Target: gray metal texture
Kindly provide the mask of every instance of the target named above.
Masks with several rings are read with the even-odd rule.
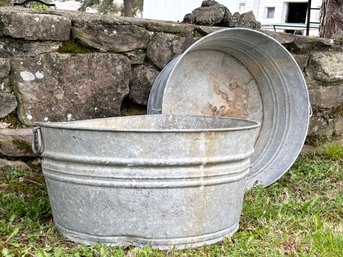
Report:
[[[234,233],[238,228],[246,179],[250,165],[250,160],[259,123],[251,121],[213,117],[151,115],[123,117],[56,123],[36,123],[34,144],[36,149],[42,151],[43,169],[55,224],[61,233],[72,241],[86,243],[101,242],[112,245],[131,245],[144,246],[148,244],[161,249],[196,247],[216,242]]]
[[[180,114],[237,117],[259,121],[261,125],[259,136],[255,145],[255,152],[251,159],[251,172],[248,178],[247,187],[251,187],[256,183],[267,186],[275,182],[286,172],[296,159],[303,145],[306,136],[311,112],[307,88],[302,72],[293,57],[282,45],[272,38],[258,31],[247,29],[234,28],[217,31],[201,39],[188,48],[184,53],[173,60],[163,69],[155,81],[151,91],[148,103],[148,114],[154,114],[159,113],[176,115]]]

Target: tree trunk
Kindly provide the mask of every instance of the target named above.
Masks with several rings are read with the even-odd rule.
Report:
[[[124,0],[124,16],[127,17],[132,17],[132,4],[131,0]]]
[[[343,37],[343,0],[323,0],[322,7],[321,5],[320,20],[320,24],[319,31],[320,37],[327,38],[339,37]]]

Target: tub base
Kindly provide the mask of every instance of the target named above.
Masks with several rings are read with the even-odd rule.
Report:
[[[226,237],[230,237],[237,231],[239,227],[239,223],[234,224],[233,226],[227,229],[212,233],[198,236],[181,238],[160,239],[146,238],[142,238],[138,236],[103,236],[81,233],[67,229],[56,222],[55,224],[57,228],[61,234],[71,241],[78,243],[88,244],[103,243],[112,246],[138,246],[143,247],[149,245],[153,248],[162,250],[177,249],[181,249],[199,247],[206,245],[213,244],[223,240],[225,236]]]

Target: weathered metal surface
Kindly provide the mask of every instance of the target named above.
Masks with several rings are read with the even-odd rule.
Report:
[[[257,183],[267,186],[278,180],[289,168],[297,157],[303,145],[307,132],[309,122],[310,108],[307,86],[301,71],[291,54],[279,43],[272,38],[258,31],[238,28],[239,29],[226,29],[215,32],[199,40],[186,50],[183,54],[176,58],[163,69],[155,81],[150,94],[148,105],[148,113],[203,115],[230,116],[259,121],[262,125],[255,146],[255,152],[251,158],[251,171],[248,178],[247,187],[250,187]]]
[[[251,121],[213,117],[181,116],[168,116],[155,115],[123,117],[58,123],[39,123],[36,128],[35,135],[35,149],[43,151],[43,171],[46,181],[55,224],[61,233],[72,241],[86,243],[102,242],[113,245],[150,245],[161,249],[195,247],[220,241],[223,237],[232,235],[238,228],[247,174],[249,173],[250,160],[259,124]]]

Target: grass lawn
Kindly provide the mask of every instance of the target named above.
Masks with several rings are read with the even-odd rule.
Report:
[[[154,250],[149,247],[141,248],[129,247],[121,248],[102,245],[85,246],[72,243],[63,238],[54,227],[43,177],[39,171],[27,171],[7,168],[0,171],[0,256],[138,256],[322,256],[339,257],[343,256],[343,170],[342,153],[337,155],[327,153],[319,156],[311,156],[300,158],[283,178],[268,188],[254,188],[246,193],[239,231],[231,238],[226,238],[223,242],[201,248],[191,249],[179,251],[173,250],[166,252]]]

